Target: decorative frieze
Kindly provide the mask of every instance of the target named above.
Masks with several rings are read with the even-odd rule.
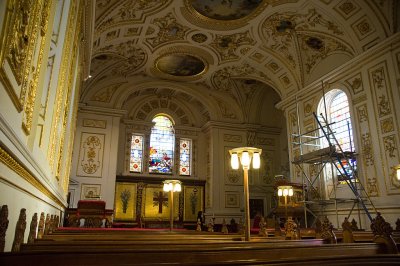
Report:
[[[241,143],[243,142],[242,138],[243,137],[239,135],[225,134],[224,133],[223,140],[226,142],[232,142]]]
[[[107,122],[106,120],[88,119],[83,119],[83,127],[95,128],[99,128],[104,129],[107,127]]]

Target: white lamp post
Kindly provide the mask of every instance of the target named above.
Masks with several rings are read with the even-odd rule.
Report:
[[[286,222],[288,218],[287,209],[287,196],[291,197],[292,195],[293,197],[293,187],[291,186],[279,186],[278,189],[278,196],[281,197],[283,196],[284,198],[285,210],[285,214]]]
[[[260,155],[262,151],[261,149],[250,147],[239,147],[241,148],[236,148],[229,151],[231,156],[231,163],[232,169],[239,169],[239,165],[241,162],[244,172],[244,196],[245,206],[244,204],[245,210],[245,241],[250,241],[250,223],[249,202],[249,198],[248,175],[248,171],[253,158],[253,169],[260,169]],[[240,163],[238,162],[240,157]]]
[[[163,190],[166,192],[170,192],[170,229],[172,232],[173,226],[174,209],[174,205],[173,192],[181,192],[181,181],[177,180],[167,180],[163,181]]]

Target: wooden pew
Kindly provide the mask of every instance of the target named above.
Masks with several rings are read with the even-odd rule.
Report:
[[[326,259],[333,261],[341,257],[354,258],[366,256],[371,257],[385,253],[384,246],[372,243],[351,244],[339,245],[323,245],[283,246],[275,244],[266,246],[262,245],[255,245],[250,243],[249,245],[239,245],[218,247],[213,245],[164,245],[154,245],[150,247],[121,248],[121,247],[113,249],[101,248],[97,245],[87,248],[78,250],[72,249],[67,249],[61,250],[12,253],[7,253],[0,256],[0,265],[30,265],[26,262],[33,262],[32,265],[149,265],[173,265],[245,265],[251,262],[259,262],[268,263],[285,261],[287,262],[316,260],[321,259]],[[393,255],[388,258],[397,258],[399,262],[400,257]]]

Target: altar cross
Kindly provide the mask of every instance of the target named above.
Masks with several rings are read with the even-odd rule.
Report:
[[[157,206],[158,203],[159,210],[158,213],[162,214],[162,206],[169,206],[167,205],[168,199],[169,198],[164,196],[164,192],[160,191],[159,191],[158,195],[157,192],[154,192],[153,202],[153,206]]]

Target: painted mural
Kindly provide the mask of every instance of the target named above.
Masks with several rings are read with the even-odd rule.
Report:
[[[262,0],[192,0],[191,3],[192,7],[199,13],[204,16],[212,19],[221,20],[234,20],[242,18],[250,14],[261,4]]]
[[[204,71],[205,65],[203,61],[196,57],[190,55],[184,54],[169,54],[171,55],[166,55],[157,60],[156,66],[160,71],[170,75],[182,77],[193,76],[197,75]]]

